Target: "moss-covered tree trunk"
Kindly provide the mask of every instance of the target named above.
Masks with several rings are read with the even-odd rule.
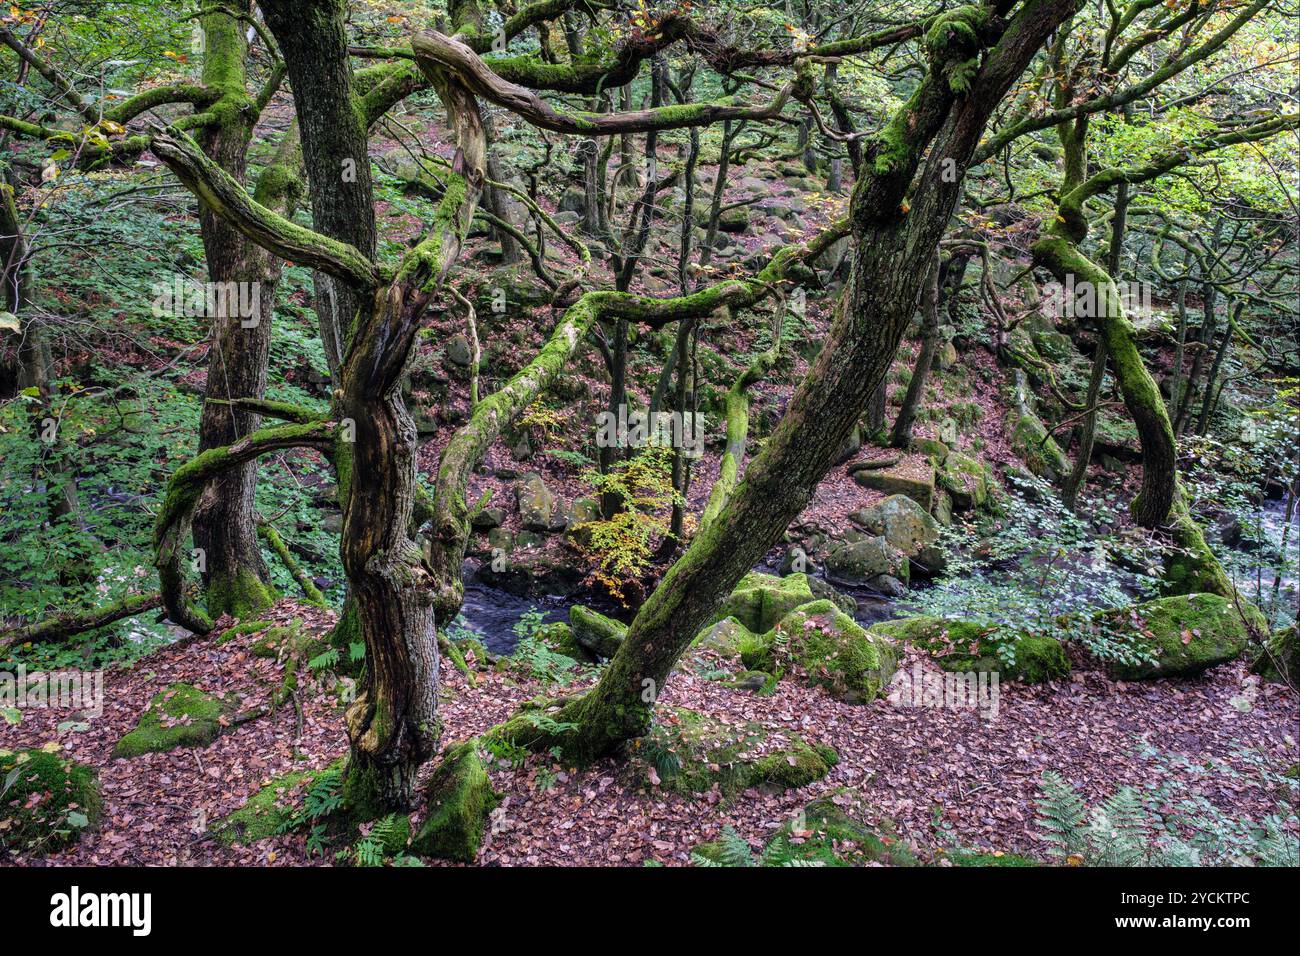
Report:
[[[873,143],[853,196],[850,214],[854,243],[851,275],[825,343],[791,399],[788,410],[721,513],[700,531],[639,611],[596,688],[565,703],[554,717],[578,724],[576,731],[556,734],[541,730],[525,715],[508,724],[502,733],[532,747],[561,746],[573,760],[589,760],[648,730],[653,705],[677,659],[722,600],[805,507],[873,393],[880,386],[917,301],[918,292],[960,191],[960,183],[945,183],[941,171],[947,158],[964,170],[993,109],[1053,29],[1073,10],[1073,0],[1046,0],[1026,6],[1009,24],[991,23],[987,8],[963,7],[938,17],[924,39],[930,70],[918,89]],[[988,42],[995,46],[981,62],[980,51]]]
[[[260,428],[261,415],[229,403],[231,399],[264,397],[275,290],[266,280],[266,254],[208,207],[200,207],[200,225],[209,281],[218,293],[207,298],[219,307],[210,320],[208,371],[199,430],[199,452],[232,444]],[[208,612],[214,618],[226,613],[245,618],[271,603],[268,570],[262,556],[255,520],[256,463],[249,461],[222,474],[211,483],[193,515],[194,543],[199,552]],[[201,131],[200,144],[209,158],[240,183],[245,179],[248,145],[257,114],[246,91],[246,60],[248,52],[243,23],[225,12],[212,12],[200,19],[204,40],[203,83],[219,96],[211,111],[216,119]]]

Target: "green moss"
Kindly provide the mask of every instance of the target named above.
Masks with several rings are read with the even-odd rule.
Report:
[[[1037,415],[1027,409],[1020,411],[1013,409],[1008,412],[1005,423],[1012,451],[1025,462],[1032,473],[1049,481],[1058,481],[1070,473],[1071,467],[1068,458]]]
[[[924,649],[943,669],[956,672],[975,671],[997,672],[1003,677],[1027,683],[1039,683],[1068,676],[1071,667],[1060,642],[1048,636],[1016,632],[975,621],[918,616],[873,624],[869,632],[894,638]],[[999,645],[1011,642],[1007,652],[1013,661],[1009,664],[999,652]]]
[[[205,595],[208,614],[215,619],[225,614],[242,619],[254,617],[274,603],[276,595],[273,589],[259,578],[253,569],[240,565],[231,573],[210,575],[206,585]]]
[[[652,780],[651,770],[665,789],[681,793],[701,793],[717,788],[727,798],[753,786],[776,791],[802,786],[826,776],[839,760],[833,748],[809,742],[796,734],[785,734],[786,742],[760,757],[758,753],[769,743],[770,733],[757,722],[728,723],[681,707],[661,713],[646,737],[632,742],[629,747],[629,772],[640,781]]]
[[[412,850],[421,855],[442,857],[470,863],[476,859],[489,815],[499,800],[478,754],[478,738],[448,748],[442,761],[435,770],[427,788],[426,815],[411,844]]]
[[[0,846],[13,853],[42,853],[56,850],[77,842],[84,830],[97,824],[102,817],[103,807],[97,773],[93,768],[44,750],[26,749],[13,752],[0,749]]]
[[[252,620],[239,623],[223,631],[217,640],[217,644],[224,644],[237,637],[256,632],[272,627],[275,622],[268,620]]]
[[[742,579],[714,616],[714,624],[731,616],[752,633],[762,633],[772,629],[781,618],[798,606],[816,600],[806,574],[796,573],[783,578],[759,572],[751,572]]]
[[[1154,660],[1133,662],[1112,662],[1107,666],[1112,676],[1125,680],[1194,675],[1210,667],[1235,659],[1247,648],[1250,635],[1242,614],[1231,600],[1212,594],[1193,594],[1161,598],[1098,616],[1108,626],[1128,633],[1136,645]]]
[[[892,643],[872,636],[829,600],[819,600],[802,605],[788,614],[769,632],[746,643],[742,648],[742,660],[748,668],[780,673],[788,659],[796,662],[812,685],[824,687],[834,698],[852,703],[869,703],[887,686],[896,666],[896,656]]]
[[[950,494],[955,508],[960,511],[966,511],[981,507],[987,499],[993,487],[993,479],[987,467],[978,461],[962,453],[954,451],[947,455],[938,476],[940,486]]]
[[[320,771],[295,771],[277,776],[247,799],[242,807],[209,824],[208,834],[225,845],[239,844],[246,846],[282,832],[294,818],[302,795]]]
[[[573,605],[569,612],[571,633],[573,640],[592,654],[602,658],[610,658],[616,653],[627,632],[627,625],[580,605]]]
[[[113,758],[129,758],[152,752],[165,752],[181,747],[203,747],[215,740],[223,730],[221,721],[233,711],[233,707],[223,700],[184,683],[175,683],[153,697],[142,714],[135,729],[127,733],[116,745],[113,752]]]
[[[1252,670],[1263,675],[1266,679],[1274,682],[1295,684],[1300,683],[1300,631],[1294,623],[1291,626],[1277,630],[1269,637],[1252,665]]]

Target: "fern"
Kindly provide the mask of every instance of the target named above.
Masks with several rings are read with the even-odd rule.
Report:
[[[1086,846],[1084,824],[1086,817],[1086,807],[1083,800],[1075,789],[1058,774],[1047,770],[1043,773],[1041,787],[1042,797],[1038,802],[1039,818],[1035,821],[1045,832],[1047,841],[1052,845],[1049,853],[1063,857],[1080,855]]]
[[[1111,867],[1131,867],[1145,864],[1150,854],[1151,830],[1146,811],[1137,793],[1126,786],[1104,801],[1101,806],[1092,810],[1086,834],[1096,865]]]

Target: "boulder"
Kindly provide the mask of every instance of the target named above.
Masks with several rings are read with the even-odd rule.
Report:
[[[523,527],[527,530],[539,532],[549,531],[557,504],[557,498],[538,473],[526,474],[516,489],[517,504]]]
[[[0,749],[0,847],[15,853],[48,852],[60,849],[77,842],[84,831],[98,823],[102,816],[103,808],[97,772],[91,767],[44,749],[24,749],[13,752]]]
[[[738,657],[743,647],[753,644],[756,637],[751,630],[734,617],[729,616],[706,627],[697,634],[692,643],[692,648],[714,651],[725,657]]]
[[[825,559],[825,573],[831,582],[854,586],[871,585],[876,577],[887,576],[906,582],[909,578],[909,560],[907,556],[893,547],[881,535],[853,540],[845,539],[832,546]]]
[[[1113,635],[1126,638],[1139,660],[1126,662],[1110,661],[1107,666],[1110,675],[1123,680],[1192,676],[1216,665],[1233,660],[1244,652],[1250,640],[1250,633],[1234,602],[1214,594],[1188,594],[1161,598],[1099,615],[1094,620]]]
[[[960,452],[952,451],[945,458],[939,476],[940,485],[951,497],[953,508],[957,511],[968,511],[981,507],[989,497],[993,486],[993,479],[987,467],[978,461]]]
[[[906,495],[916,501],[928,512],[932,506],[935,487],[935,468],[929,461],[921,462],[904,462],[892,467],[880,469],[860,469],[853,472],[855,483],[880,491],[887,495],[900,494]]]
[[[871,635],[828,600],[819,600],[798,607],[782,618],[773,629],[743,646],[741,657],[746,668],[779,674],[791,660],[798,665],[811,685],[824,687],[831,696],[848,703],[867,703],[874,699],[889,682],[895,669],[897,657],[892,641]]]
[[[1070,473],[1071,467],[1068,459],[1058,443],[1049,434],[1041,419],[1031,411],[1023,407],[1019,410],[1013,408],[1007,414],[1004,424],[1013,452],[1024,461],[1034,475],[1052,482],[1057,482]]]
[[[692,794],[716,791],[729,798],[752,786],[771,793],[806,785],[828,775],[840,758],[832,747],[812,743],[789,731],[773,732],[755,722],[728,721],[683,708],[665,709],[656,720],[650,733],[629,756],[628,772],[648,783],[677,793]]]
[[[462,333],[457,333],[448,340],[445,349],[446,358],[449,363],[461,368],[469,368],[472,363],[472,350],[467,337]]]
[[[857,510],[849,515],[850,520],[862,527],[870,534],[882,536],[891,547],[909,557],[916,557],[936,545],[939,539],[939,525],[913,498],[896,493],[867,508]]]
[[[627,625],[580,605],[573,605],[569,612],[573,639],[584,648],[601,658],[611,658],[616,652],[627,632]]]
[[[761,633],[768,631],[788,612],[798,606],[816,600],[806,574],[796,573],[783,578],[760,572],[751,572],[743,578],[715,615],[714,620],[719,621],[732,616],[752,632]]]
[[[976,621],[918,616],[873,624],[869,632],[908,643],[924,650],[946,671],[995,671],[1007,678],[1027,683],[1039,683],[1068,676],[1071,667],[1060,642],[1050,637],[1019,632]],[[1009,641],[1012,646],[1007,650],[1014,661],[1010,664],[998,653],[999,647]]]
[[[189,684],[173,683],[152,698],[139,719],[137,726],[119,740],[113,751],[113,758],[129,758],[152,752],[164,752],[183,747],[205,747],[220,735],[236,708],[232,702],[222,697],[208,694]]]
[[[1291,626],[1277,630],[1268,638],[1252,664],[1252,670],[1262,675],[1267,680],[1280,683],[1300,684],[1300,631],[1294,623]]]
[[[449,748],[433,773],[426,788],[426,814],[411,842],[411,850],[419,855],[437,857],[472,863],[478,855],[489,816],[499,801],[478,752],[479,739],[474,738]]]
[[[471,517],[471,524],[474,529],[481,531],[488,531],[502,525],[506,517],[504,509],[489,506],[478,511]]]

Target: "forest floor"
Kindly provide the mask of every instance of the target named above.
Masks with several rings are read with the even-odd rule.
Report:
[[[1243,662],[1217,667],[1196,678],[1128,684],[1111,680],[1077,654],[1072,679],[1036,686],[1001,684],[996,714],[900,705],[883,698],[859,707],[834,701],[821,690],[782,680],[771,697],[757,697],[680,669],[659,702],[660,713],[682,705],[728,722],[757,721],[779,741],[783,732],[835,747],[840,759],[827,778],[777,794],[746,790],[728,799],[716,791],[682,797],[633,772],[638,765],[609,758],[578,772],[535,757],[520,767],[491,764],[490,775],[503,799],[479,857],[481,865],[688,863],[693,846],[716,838],[727,824],[757,848],[809,801],[834,791],[849,796],[877,822],[890,819],[921,862],[943,861],[942,846],[1043,858],[1046,850],[1033,818],[1042,771],[1056,769],[1092,802],[1122,787],[1174,781],[1231,816],[1257,819],[1275,810],[1278,797],[1255,771],[1262,764],[1279,774],[1298,761],[1296,701],[1290,690],[1248,676]],[[206,825],[238,808],[272,777],[290,770],[324,767],[347,752],[340,698],[325,684],[306,681],[297,700],[263,717],[231,727],[207,747],[114,760],[112,747],[134,725],[151,697],[173,682],[188,682],[210,692],[238,692],[245,707],[268,704],[285,665],[250,653],[256,633],[217,642],[217,632],[162,648],[128,668],[105,672],[103,716],[74,725],[67,712],[33,709],[5,733],[6,747],[50,746],[99,770],[105,805],[103,823],[76,846],[45,858],[10,860],[19,864],[292,865],[329,863],[333,855],[310,856],[302,834],[278,835],[247,847],[224,845],[203,833]],[[453,743],[481,733],[545,689],[509,670],[480,670],[475,688],[449,666],[444,670],[443,741]],[[328,628],[332,615],[286,599],[267,618],[282,625],[299,619],[309,631]],[[919,661],[911,650],[901,666],[910,670]],[[1144,756],[1149,745],[1172,759]]]

